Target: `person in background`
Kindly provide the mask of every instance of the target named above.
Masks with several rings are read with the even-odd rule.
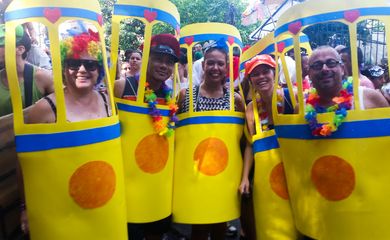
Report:
[[[19,83],[23,100],[23,107],[25,108],[33,104],[44,96],[54,92],[52,75],[51,71],[44,70],[30,64],[25,61],[27,54],[31,47],[31,41],[29,37],[22,26],[18,25],[15,30],[16,36],[16,64],[18,79],[16,79]],[[5,25],[0,23],[0,116],[3,116],[12,113],[12,108],[9,87],[9,81],[5,67],[5,47],[4,49],[5,41]]]
[[[362,51],[359,47],[357,48],[358,64],[359,70],[358,70],[360,86],[363,86],[368,88],[375,89],[375,88],[372,82],[365,76],[361,74],[361,70],[363,62],[363,55]],[[346,47],[340,50],[341,61],[342,60],[345,67],[345,76],[348,77],[352,76],[352,70],[351,55],[351,51],[349,47]]]
[[[125,62],[128,62],[130,67],[129,75],[126,76],[132,77],[136,77],[134,78],[139,79],[140,72],[141,68],[142,60],[142,52],[141,52],[138,50],[126,50],[125,54],[126,60],[125,58]]]

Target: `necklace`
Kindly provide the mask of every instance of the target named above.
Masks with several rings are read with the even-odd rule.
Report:
[[[258,98],[256,99],[260,121],[261,127],[263,131],[271,130],[270,122],[269,119],[269,115],[267,110],[265,106],[266,105],[260,94],[256,94],[258,95]],[[281,112],[283,107],[283,101],[284,99],[282,95],[281,94],[277,94],[277,108],[278,112]],[[278,88],[279,89],[280,89],[279,85]]]
[[[334,97],[332,100],[335,104],[327,108],[319,106],[320,98],[315,88],[311,88],[309,91],[309,94],[306,100],[305,114],[305,118],[308,123],[313,136],[330,136],[333,132],[337,131],[339,127],[347,116],[347,110],[352,109],[353,93],[352,78],[342,80],[342,89],[338,97]],[[318,123],[317,118],[317,113],[324,113],[327,112],[334,112],[333,122],[328,123],[324,124]]]
[[[165,101],[169,108],[169,119],[168,123],[164,126],[162,115],[159,109],[157,109],[157,97],[154,90],[150,89],[148,83],[146,83],[145,100],[148,104],[149,110],[149,114],[153,121],[153,125],[156,132],[161,136],[169,137],[173,135],[175,124],[178,120],[176,114],[178,107],[175,102],[175,101],[171,96],[173,91],[168,86],[163,83],[162,88],[165,97]]]

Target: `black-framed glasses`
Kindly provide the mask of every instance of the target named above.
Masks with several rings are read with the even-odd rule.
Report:
[[[97,70],[99,66],[99,62],[95,60],[74,59],[73,59],[67,59],[66,61],[67,67],[68,67],[72,70],[79,70],[80,66],[83,65],[87,71],[93,71]]]
[[[333,68],[342,63],[342,61],[340,61],[333,59],[329,59],[327,60],[326,61],[326,62],[319,61],[312,63],[309,67],[314,70],[322,70],[322,69],[324,65],[324,64],[329,68]]]

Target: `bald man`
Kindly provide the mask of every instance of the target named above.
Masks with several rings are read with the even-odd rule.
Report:
[[[323,107],[328,107],[334,105],[333,98],[340,95],[340,91],[342,90],[342,83],[344,72],[344,66],[338,53],[335,49],[329,46],[321,46],[313,51],[313,52],[309,59],[309,76],[312,82],[314,89],[315,87],[320,98],[319,104]],[[389,106],[382,94],[375,90],[363,87],[359,87],[360,105],[362,109],[386,107]]]

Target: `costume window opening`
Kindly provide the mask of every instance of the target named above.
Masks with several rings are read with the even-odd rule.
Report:
[[[62,23],[59,27],[59,34],[61,54],[62,77],[64,87],[66,116],[68,122],[76,122],[101,118],[110,117],[112,113],[109,94],[111,93],[108,88],[108,75],[106,71],[104,51],[102,44],[105,39],[101,39],[97,28],[92,22],[81,20],[70,20]],[[95,95],[96,111],[89,116],[84,115],[82,110],[77,108],[77,99],[71,97],[72,95],[70,89],[74,92],[85,94],[93,93]],[[91,108],[95,104],[91,104]]]

